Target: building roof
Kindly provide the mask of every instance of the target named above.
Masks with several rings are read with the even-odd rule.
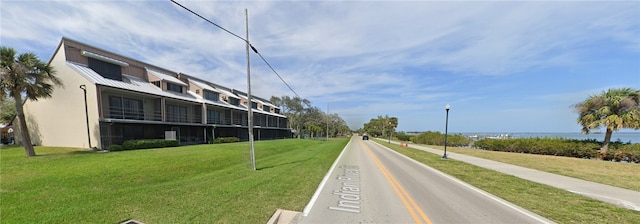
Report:
[[[145,68],[147,72],[154,76],[155,76],[160,79],[177,84],[185,86],[187,86],[187,84],[175,77],[164,73],[147,68]]]
[[[231,92],[224,89],[217,89],[220,90],[219,92],[229,97],[234,97],[232,98],[240,99],[237,95]]]
[[[188,80],[197,86],[204,89],[215,92],[220,92],[219,90],[215,88],[210,85],[193,79],[190,79]]]
[[[210,105],[214,105],[228,108],[247,111],[247,108],[243,106],[235,106],[223,101],[213,101],[202,98],[201,96],[190,91],[187,91],[187,94],[182,94],[169,91],[164,91],[146,80],[136,77],[123,74],[123,81],[114,80],[105,78],[90,68],[84,65],[67,61],[67,66],[68,66],[93,83],[99,85],[137,92],[149,94],[193,102],[202,103],[206,103]],[[236,95],[223,89],[216,89],[213,91],[222,92],[225,94],[230,94],[229,96],[238,98]],[[284,115],[273,113],[268,113],[257,109],[256,112],[282,117],[286,117]],[[201,83],[199,83],[205,85],[207,84]]]
[[[195,102],[202,102],[192,95],[175,93],[170,91],[163,91],[159,88],[151,83],[143,79],[123,74],[123,81],[114,80],[105,78],[100,75],[93,70],[83,65],[71,62],[67,62],[67,65],[89,80],[95,84],[100,85],[112,87],[121,89],[167,97],[183,100]]]
[[[104,61],[122,66],[129,66],[129,64],[125,62],[115,59],[97,54],[88,51],[84,51],[84,50],[80,53],[84,56]]]

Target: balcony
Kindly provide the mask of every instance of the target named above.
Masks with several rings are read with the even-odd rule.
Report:
[[[150,98],[133,95],[128,95],[109,93],[106,92],[102,100],[102,110],[104,118],[134,120],[158,121],[162,121],[162,114],[160,108],[160,98]]]
[[[165,114],[166,122],[187,123],[202,123],[202,106],[199,104],[187,104],[183,103],[167,102],[165,108]]]

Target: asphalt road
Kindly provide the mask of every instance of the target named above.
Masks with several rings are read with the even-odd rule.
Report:
[[[371,141],[364,141],[357,137],[353,137],[323,181],[320,187],[304,211],[301,223],[551,223],[553,222],[480,190],[436,170],[421,164]]]

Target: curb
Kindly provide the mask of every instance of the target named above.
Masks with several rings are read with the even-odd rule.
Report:
[[[281,209],[277,209],[270,219],[268,220],[267,224],[296,224],[300,222],[301,220],[302,213],[300,212],[292,211]]]

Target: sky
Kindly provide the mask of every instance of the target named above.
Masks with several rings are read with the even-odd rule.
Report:
[[[245,9],[248,9],[249,41],[300,97],[310,100],[314,106],[340,115],[354,131],[377,115],[398,117],[398,131],[444,131],[446,119],[445,105],[449,103],[448,128],[449,133],[486,132],[579,132],[581,128],[576,121],[578,116],[571,106],[610,88],[640,88],[640,1],[292,1],[175,1],[235,34],[245,38]],[[50,59],[63,36],[128,57],[239,90],[247,90],[245,42],[197,17],[170,1],[14,1],[0,0],[0,44],[24,52],[35,52],[44,62]],[[250,55],[252,94],[264,98],[295,95],[257,55]]]

